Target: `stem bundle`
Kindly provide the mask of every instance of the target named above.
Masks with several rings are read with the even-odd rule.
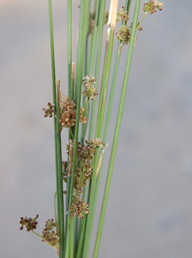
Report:
[[[30,231],[37,235],[45,242],[56,250],[59,258],[86,258],[90,257],[90,247],[98,194],[99,193],[103,159],[105,150],[107,146],[107,138],[111,116],[121,52],[123,46],[128,45],[127,57],[122,86],[116,123],[103,198],[94,250],[92,258],[97,258],[98,256],[103,227],[113,170],[117,148],[120,129],[124,106],[126,93],[130,70],[133,50],[136,39],[135,35],[137,29],[142,31],[141,24],[148,13],[152,14],[157,10],[162,10],[163,3],[149,0],[143,7],[144,15],[140,23],[138,23],[138,18],[141,0],[136,0],[133,21],[128,27],[127,24],[131,2],[131,0],[125,0],[125,6],[117,13],[118,0],[111,0],[110,11],[109,13],[105,11],[106,0],[95,0],[93,13],[90,10],[91,4],[91,0],[80,0],[80,18],[78,36],[78,46],[76,63],[72,63],[72,0],[68,0],[68,16],[67,20],[68,24],[68,94],[61,97],[60,80],[56,79],[55,65],[54,44],[52,9],[52,0],[48,0],[49,8],[50,41],[51,51],[52,82],[53,104],[48,103],[47,108],[43,108],[46,117],[54,117],[55,160],[56,174],[56,192],[54,198],[54,207],[55,219],[47,220],[41,236],[34,231],[37,228],[39,214],[33,218],[21,217],[20,224],[21,231],[24,226]],[[61,131],[66,129],[68,136],[68,141],[65,147],[67,154],[67,161],[62,161],[62,156]],[[118,42],[115,63],[113,73],[112,84],[109,86],[109,80],[111,73],[111,61],[114,50],[113,49],[114,37]],[[106,39],[104,58],[101,57],[103,31]],[[121,21],[121,26],[115,34],[116,26],[116,21]],[[110,93],[107,110],[106,110],[108,88],[110,89]],[[98,108],[96,104],[96,98],[99,94]],[[108,23],[108,29],[104,31],[104,25]],[[102,70],[102,77],[100,81],[99,77],[100,70]],[[80,129],[79,123],[83,123],[82,124],[80,133]],[[64,194],[66,194],[64,206]],[[65,181],[65,187],[62,186]]]

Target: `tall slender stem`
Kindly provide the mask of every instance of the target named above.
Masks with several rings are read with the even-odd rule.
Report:
[[[71,81],[72,67],[72,0],[68,0],[68,38],[67,36],[68,40],[67,42],[68,44],[68,90],[69,100],[73,99],[72,98],[72,85]]]
[[[95,23],[93,34],[93,36],[92,45],[90,46],[91,48],[90,60],[89,67],[89,74],[91,75],[93,72],[94,63],[96,48],[97,33],[99,24],[99,18],[100,4],[101,0],[97,0],[96,10]],[[99,25],[102,26],[103,26],[103,24]]]
[[[94,253],[93,257],[96,258],[98,257],[98,255],[100,243],[102,232],[107,204],[110,186],[112,175],[114,165],[117,146],[120,128],[123,111],[126,93],[127,86],[129,75],[131,63],[133,49],[135,36],[136,28],[137,24],[140,5],[140,0],[136,0],[134,15],[132,28],[129,48],[126,65],[121,94],[121,96],[116,124],[113,142],[110,159],[107,178],[106,182],[105,189],[100,217],[100,218],[95,245]]]
[[[99,102],[98,113],[96,131],[96,137],[100,138],[102,133],[103,122],[107,93],[109,76],[112,54],[113,44],[115,25],[114,14],[115,12],[115,19],[116,17],[117,5],[117,1],[111,1],[111,10],[112,16],[110,24],[111,28],[109,28],[107,32],[107,36],[105,52],[105,57],[104,61],[103,70],[102,82],[100,92],[100,100]],[[88,256],[90,243],[94,219],[94,214],[93,212],[95,191],[96,181],[97,166],[98,164],[99,150],[97,148],[96,153],[94,159],[93,172],[92,176],[90,192],[89,201],[89,208],[90,212],[88,216],[87,221],[85,236],[85,242],[83,254],[83,258],[87,258]]]
[[[95,73],[95,78],[98,78],[99,76],[99,72],[101,56],[102,44],[103,33],[104,15],[105,10],[106,0],[102,0],[100,5],[99,20],[99,30],[97,52],[96,58]],[[92,137],[94,133],[95,114],[96,106],[96,101],[94,98],[92,105],[90,120],[89,136]],[[97,87],[98,83],[98,81],[96,84]]]
[[[108,106],[106,114],[105,128],[104,129],[103,141],[106,143],[107,139],[108,132],[109,126],[111,115],[112,108],[114,95],[116,83],[117,76],[119,65],[120,58],[121,54],[122,46],[121,48],[121,44],[119,41],[116,54],[115,67],[114,67],[112,83],[110,93],[110,98],[109,96],[110,101],[108,102]],[[126,10],[129,14],[130,4],[131,6],[131,0],[126,0],[125,7],[125,12]]]
[[[78,41],[78,52],[77,56],[76,77],[76,89],[75,93],[76,107],[77,110],[76,115],[75,136],[74,142],[73,159],[72,173],[71,180],[70,188],[68,193],[69,195],[69,207],[72,203],[73,194],[74,182],[75,170],[76,166],[77,146],[78,144],[79,126],[80,111],[81,95],[81,91],[83,66],[84,56],[85,47],[86,33],[85,29],[86,27],[84,21],[86,21],[89,14],[89,5],[85,4],[87,2],[84,0],[81,1],[80,12],[80,25]],[[71,223],[72,218],[71,220],[70,210],[68,216],[67,228],[67,232],[66,251],[65,253],[67,258],[70,252],[70,248],[71,244],[70,243],[72,240],[69,233],[73,230]]]
[[[119,64],[121,52],[122,46],[121,48],[121,43],[119,43],[117,49],[116,56],[115,65],[113,73],[112,85],[111,86],[109,99],[111,100],[108,103],[108,108],[107,108],[105,125],[103,137],[102,139],[105,144],[107,142],[107,138],[109,127],[111,115],[113,101],[115,89],[117,76]],[[93,214],[95,214],[96,206],[99,190],[101,176],[101,172],[98,171],[97,182],[96,181],[95,197],[93,210]],[[131,2],[131,0],[126,0],[125,7],[125,11],[126,9],[129,14],[129,12]],[[102,171],[103,159],[102,158],[100,169],[98,170]]]
[[[56,178],[57,204],[58,220],[58,224],[60,240],[60,258],[64,258],[64,215],[63,194],[63,190],[62,169],[62,165],[61,144],[61,137],[60,132],[61,130],[59,121],[60,117],[60,111],[59,102],[56,97],[56,83],[55,66],[54,45],[53,27],[52,8],[52,2],[53,1],[49,0],[48,5],[49,3],[49,15],[50,37],[51,55],[52,77],[52,84],[53,98],[53,102],[55,106],[56,112],[56,117],[54,117],[54,123],[55,145],[55,156],[56,174]]]

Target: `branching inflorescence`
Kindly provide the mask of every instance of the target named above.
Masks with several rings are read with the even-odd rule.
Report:
[[[117,41],[119,41],[123,47],[124,44],[129,44],[131,33],[132,24],[129,26],[126,25],[128,20],[129,20],[128,12],[126,11],[124,5],[117,14],[116,19],[117,22],[121,22],[121,26],[118,30],[115,37]],[[157,9],[161,11],[164,4],[160,2],[157,0],[153,1],[149,0],[149,1],[144,3],[143,7],[143,11],[145,12],[144,16],[141,21],[142,22],[138,22],[137,26],[137,30],[141,31],[142,29],[141,24],[148,13],[151,14],[155,13]],[[135,44],[137,38],[135,37]]]

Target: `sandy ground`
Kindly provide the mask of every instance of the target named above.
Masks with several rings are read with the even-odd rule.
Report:
[[[192,22],[191,12],[192,2],[188,0],[184,1],[169,0],[165,2],[164,10],[160,13],[147,17],[143,25],[143,31],[137,33],[138,40],[134,50],[133,59],[117,155],[99,256],[99,258],[192,258],[192,204],[191,200],[192,190],[192,58],[191,42],[192,36],[191,28]],[[53,216],[53,197],[55,189],[53,128],[51,120],[43,118],[42,108],[52,99],[48,15],[47,0],[35,0],[31,1],[21,0],[0,0],[0,79],[1,91],[0,100],[1,110],[0,201],[1,205],[0,218],[0,257],[9,258],[56,257],[54,250],[44,244],[35,236],[26,232],[19,232],[19,216],[40,214],[39,233],[44,225],[44,221]],[[54,9],[55,43],[57,76],[61,79],[62,92],[66,94],[67,72],[66,1],[54,0]],[[106,161],[109,156],[125,63],[126,47],[122,53],[122,63],[118,75],[118,86],[115,95],[115,103],[108,141],[109,145],[106,156]],[[74,22],[73,49],[76,49],[76,32],[78,17],[77,1],[73,1],[74,10]],[[108,165],[105,161],[102,183],[103,188]],[[119,1],[119,6],[123,5],[125,1]],[[98,222],[99,211],[94,222]],[[67,138],[64,134],[63,145]],[[73,61],[77,57],[73,52]],[[99,197],[101,202],[102,190]]]

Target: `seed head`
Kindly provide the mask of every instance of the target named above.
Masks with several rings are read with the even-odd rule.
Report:
[[[74,100],[70,101],[69,100],[69,96],[63,96],[63,100],[61,102],[62,113],[61,117],[59,121],[61,123],[61,127],[64,128],[64,127],[69,128],[73,127],[75,125],[77,109],[76,111],[76,104]],[[84,112],[84,108],[81,107],[80,109],[80,113],[79,120],[80,122],[85,123],[87,122],[86,119],[83,114]]]

